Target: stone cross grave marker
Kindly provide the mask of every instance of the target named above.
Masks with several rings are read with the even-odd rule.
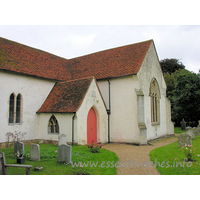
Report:
[[[67,143],[67,136],[64,134],[60,134],[62,135],[58,136],[58,145],[68,144]]]
[[[58,162],[64,162],[71,163],[71,146],[70,146],[66,144],[61,144],[63,145],[58,145]]]
[[[179,135],[178,138],[178,147],[181,147],[186,145],[184,144],[188,145],[192,145],[192,140],[191,136],[185,133],[183,133]]]
[[[35,161],[39,161],[40,159],[40,148],[39,144],[31,144],[30,147],[30,160]]]
[[[24,143],[22,142],[17,141],[15,142],[14,143],[14,156],[16,159],[17,155],[18,150],[20,152],[18,153],[23,153],[24,155]]]
[[[184,120],[183,118],[180,124],[181,124],[181,130],[186,130],[186,122]]]

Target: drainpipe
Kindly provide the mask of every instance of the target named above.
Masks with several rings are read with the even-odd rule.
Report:
[[[108,83],[109,95],[109,108],[107,109],[108,119],[108,143],[110,143],[110,121],[111,107],[111,96],[110,92],[111,94],[110,87],[110,83],[109,79],[107,79]]]
[[[74,120],[76,113],[74,111],[74,114],[72,118],[72,145],[74,145]]]

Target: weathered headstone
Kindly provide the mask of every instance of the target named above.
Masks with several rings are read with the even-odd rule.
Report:
[[[24,143],[22,142],[17,141],[15,142],[14,143],[14,157],[17,157],[17,152],[25,154],[24,153]]]
[[[193,127],[192,129],[194,134],[197,135],[199,135],[199,128],[197,127]]]
[[[58,162],[64,162],[71,163],[71,146],[64,144],[63,145],[59,145],[58,148]]]
[[[68,144],[67,143],[67,136],[64,134],[62,134],[58,136],[58,145]]]
[[[184,146],[186,145],[184,144],[188,145],[192,145],[192,140],[191,136],[185,133],[183,133],[179,135],[178,138],[178,145],[179,147]]]
[[[40,148],[39,144],[31,144],[30,147],[30,160],[37,161],[41,160],[40,159]]]
[[[195,139],[195,134],[194,129],[190,127],[191,128],[187,128],[186,130],[186,134],[190,135],[192,139]]]
[[[200,120],[197,122],[199,123],[197,127],[198,133],[199,135],[200,131]]]
[[[191,128],[193,127],[188,126],[187,128],[186,126],[186,131],[190,129]]]
[[[183,118],[180,124],[181,124],[181,130],[186,130],[186,122],[184,120]]]

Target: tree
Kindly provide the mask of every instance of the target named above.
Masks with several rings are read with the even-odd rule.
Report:
[[[173,94],[172,93],[175,87],[175,74],[174,73],[168,74],[170,73],[166,73],[165,72],[164,77],[167,87],[167,92],[166,90],[167,96],[169,99],[170,101]]]
[[[197,75],[200,79],[200,68],[199,71]]]
[[[168,59],[161,60],[160,63],[162,70],[164,74],[167,73],[171,74],[180,69],[185,69],[185,67],[182,62],[181,63],[179,59],[172,58],[170,59],[166,58]]]
[[[172,104],[172,120],[176,122],[176,124],[180,124],[180,123],[183,117],[188,123],[191,123],[187,125],[196,126],[200,116],[200,79],[197,75],[197,74],[190,72],[186,70],[181,73],[181,69],[179,72],[176,72],[175,77],[175,86],[173,91],[172,92],[171,102]]]
[[[191,72],[185,69],[181,69],[177,70],[173,73],[169,74],[171,73],[166,73],[165,72],[164,77],[167,87],[167,96],[171,102],[172,99],[173,93],[173,91],[175,88],[176,79],[179,74],[186,74],[191,73]]]

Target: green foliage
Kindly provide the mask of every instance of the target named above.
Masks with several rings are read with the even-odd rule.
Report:
[[[172,106],[172,120],[175,121],[179,125],[183,117],[188,124],[188,125],[195,126],[197,125],[197,121],[199,120],[200,112],[200,78],[194,73],[188,72],[190,73],[182,73],[180,72],[175,74],[175,87],[171,94],[173,94],[170,100],[171,100]]]
[[[195,162],[186,162],[184,161],[186,156],[182,148],[178,146],[178,141],[175,142],[169,145],[168,145],[161,147],[155,149],[150,152],[150,158],[154,163],[155,165],[156,161],[158,163],[156,167],[161,174],[162,175],[200,175],[200,155],[199,157],[200,151],[200,136],[196,135],[195,140],[192,140],[192,144],[195,149]],[[165,162],[164,168],[160,165],[163,162]],[[165,164],[168,162],[169,165]]]
[[[179,59],[172,58],[170,59],[166,58],[168,59],[161,60],[160,63],[162,70],[164,74],[167,73],[171,74],[172,73],[173,73],[178,70],[183,69],[185,69],[185,67],[182,62],[179,61]]]
[[[175,86],[175,74],[174,73],[170,74],[171,73],[165,73],[164,76],[167,86],[167,97],[171,100],[173,95],[172,91],[174,90]]]
[[[198,75],[194,73],[184,69],[186,67],[177,59],[165,59],[161,61],[160,62],[161,66],[164,73],[164,77],[167,85],[167,93],[166,91],[167,96],[171,102],[172,121],[174,121],[176,125],[179,125],[183,117],[189,126],[196,126],[199,119],[200,113],[200,79]]]
[[[193,149],[193,145],[186,145],[186,143],[184,147],[182,147],[182,148],[185,154],[187,161],[194,161],[196,156],[196,153],[194,147]]]
[[[181,130],[181,127],[174,127],[174,133],[177,134],[186,133],[186,131]]]
[[[95,145],[93,139],[91,145],[88,145],[88,148],[90,148],[92,153],[100,153],[100,148],[103,146],[96,144]]]

